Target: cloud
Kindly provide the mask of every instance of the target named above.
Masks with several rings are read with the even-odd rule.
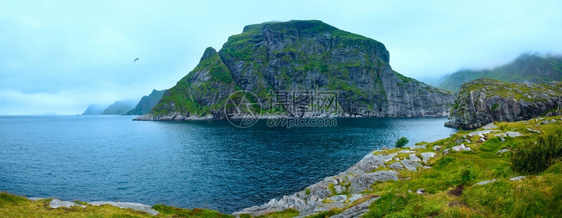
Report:
[[[390,52],[391,64],[396,71],[413,78],[450,73],[462,68],[485,68],[507,63],[523,52],[562,53],[562,28],[562,2],[556,1],[432,1],[428,2],[394,1],[235,1],[141,1],[0,1],[0,30],[0,114],[39,114],[50,112],[65,114],[81,113],[89,104],[99,103],[108,104],[114,101],[142,97],[154,89],[169,88],[194,68],[206,47],[212,46],[218,50],[230,35],[240,33],[245,25],[275,20],[284,21],[295,19],[317,19],[342,29],[369,37],[384,43]],[[136,62],[132,61],[137,57],[141,58]]]

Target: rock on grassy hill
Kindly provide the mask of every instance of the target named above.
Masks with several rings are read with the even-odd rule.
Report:
[[[555,113],[559,113],[562,108],[562,82],[554,82],[543,84],[522,84],[503,82],[491,79],[481,78],[466,84],[461,87],[449,116],[449,120],[445,125],[451,127],[467,129],[474,129],[495,121],[518,121],[546,115],[550,112]]]

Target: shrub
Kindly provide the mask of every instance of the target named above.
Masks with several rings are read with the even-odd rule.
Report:
[[[559,130],[554,133],[550,134],[545,137],[539,137],[536,142],[529,142],[514,151],[511,158],[511,165],[514,170],[521,173],[537,174],[545,170],[555,162],[557,158],[562,157],[562,130]]]
[[[399,138],[396,142],[395,147],[398,148],[404,147],[409,141],[407,138],[403,137]]]

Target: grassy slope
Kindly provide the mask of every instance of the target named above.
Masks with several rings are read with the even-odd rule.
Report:
[[[510,159],[512,153],[496,154],[500,149],[507,148],[514,150],[525,145],[526,142],[533,142],[541,135],[549,134],[561,129],[560,117],[555,117],[558,121],[553,124],[541,125],[534,119],[527,122],[501,123],[496,124],[499,131],[517,131],[526,135],[514,138],[506,137],[504,143],[493,133],[485,135],[486,142],[479,142],[480,136],[466,137],[471,142],[462,142],[473,150],[472,151],[451,153],[445,156],[441,154],[438,158],[432,159],[432,168],[423,170],[418,173],[410,172],[401,172],[401,178],[411,177],[411,179],[404,179],[394,182],[381,183],[374,185],[371,193],[381,195],[381,198],[372,204],[366,217],[424,217],[428,216],[447,217],[469,216],[474,217],[515,217],[554,216],[562,213],[561,205],[562,201],[562,162],[558,159],[555,164],[537,175],[529,175],[521,181],[512,181],[508,178],[523,175],[512,170]],[[462,131],[447,139],[425,144],[429,148],[435,145],[444,145],[443,149],[457,145],[456,140],[468,135],[469,131]],[[475,183],[498,178],[497,182],[485,185],[474,185]],[[407,192],[412,189],[413,193],[422,187],[428,194],[423,195]],[[541,131],[541,134],[530,132],[528,128]]]
[[[88,205],[86,208],[76,206],[68,208],[64,207],[54,209],[49,207],[51,199],[47,199],[32,201],[22,197],[17,196],[4,192],[0,192],[0,217],[153,217],[147,213],[130,209],[122,209],[111,205],[93,206]],[[218,213],[220,212],[203,209],[194,209],[192,210],[176,208],[163,205],[156,205],[152,208],[160,212],[160,214],[154,217],[233,217],[234,216]],[[87,205],[85,202],[75,202],[80,204]]]

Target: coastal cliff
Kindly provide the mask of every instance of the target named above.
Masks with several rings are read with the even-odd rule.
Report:
[[[454,105],[449,116],[449,120],[445,125],[449,127],[468,129],[475,129],[495,121],[516,121],[529,119],[540,116],[559,114],[562,107],[562,82],[552,82],[544,84],[522,84],[503,82],[491,79],[482,78],[465,84],[461,87]]]
[[[404,117],[447,116],[455,96],[450,92],[438,89],[402,75],[392,70],[389,63],[389,53],[382,43],[366,37],[341,30],[320,21],[290,21],[288,22],[271,22],[246,26],[241,34],[231,36],[218,52],[212,48],[206,49],[198,65],[175,85],[165,93],[160,101],[147,115],[141,116],[136,120],[178,120],[201,119],[222,119],[226,116],[222,110],[229,95],[238,90],[244,90],[254,93],[258,99],[251,99],[256,102],[268,102],[271,98],[271,93],[279,90],[292,92],[297,91],[334,92],[337,96],[334,109],[330,114],[324,113],[307,114],[311,117],[335,116],[340,117]],[[270,104],[262,104],[263,111],[268,112],[275,110]],[[296,116],[290,111],[285,111],[287,116]]]

